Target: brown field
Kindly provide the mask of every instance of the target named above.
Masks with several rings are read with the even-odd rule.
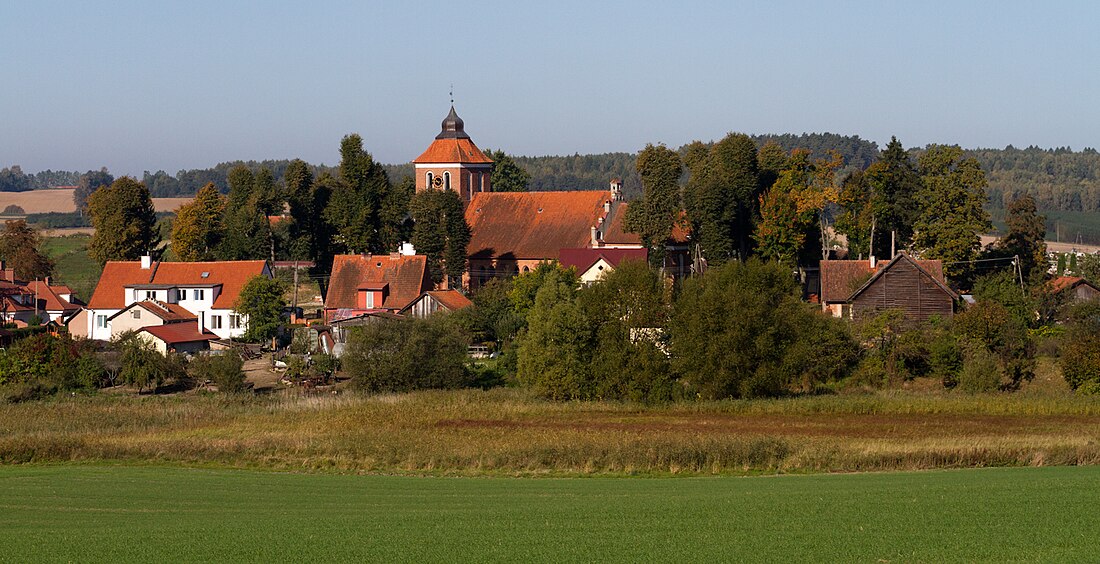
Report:
[[[22,207],[27,214],[52,212],[67,213],[76,211],[72,189],[50,189],[21,192],[0,192],[0,210],[12,204]],[[159,212],[169,212],[174,211],[184,204],[190,202],[193,198],[153,198],[154,208]]]
[[[49,462],[142,462],[315,471],[468,475],[721,474],[878,471],[968,467],[1100,464],[1100,398],[1077,397],[1042,377],[1028,389],[1012,394],[968,395],[925,388],[773,400],[679,403],[658,407],[612,402],[548,402],[516,389],[473,390],[368,396],[349,392],[300,393],[273,382],[275,393],[231,398],[196,392],[154,396],[116,390],[97,395],[0,406],[0,463]]]

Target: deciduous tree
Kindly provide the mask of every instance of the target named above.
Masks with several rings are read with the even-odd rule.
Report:
[[[1045,229],[1045,217],[1038,214],[1035,201],[1030,195],[1024,195],[1010,203],[1006,215],[1007,232],[998,242],[999,249],[1009,256],[1018,256],[1021,262],[1020,269],[1026,281],[1042,280],[1046,275],[1048,264],[1046,258]]]
[[[491,187],[494,192],[520,192],[527,191],[531,176],[527,171],[515,163],[515,161],[502,150],[487,150],[485,155],[494,161],[493,168],[490,178]]]
[[[99,188],[88,198],[88,209],[95,232],[89,245],[89,255],[102,265],[110,260],[126,261],[139,259],[143,255],[152,253],[161,240],[156,227],[156,216],[149,192],[143,184],[129,177],[120,177],[109,186]]]
[[[976,160],[962,157],[962,150],[956,146],[931,145],[920,157],[919,164],[924,187],[920,192],[920,215],[915,225],[914,245],[928,258],[944,260],[946,273],[957,285],[968,286],[973,273],[972,261],[978,258],[980,249],[980,234],[991,229],[989,215],[984,208],[987,197],[985,190],[987,183],[985,174]]]
[[[188,262],[217,260],[217,252],[224,234],[224,219],[226,200],[211,182],[200,190],[193,201],[180,207],[172,227],[172,249],[177,259]]]
[[[37,230],[27,224],[24,219],[6,221],[4,228],[0,235],[0,256],[8,266],[14,269],[16,277],[22,280],[34,280],[43,279],[52,275],[54,263],[41,249],[41,237]]]
[[[114,182],[114,178],[108,171],[105,166],[98,171],[89,171],[81,175],[76,188],[74,189],[73,198],[77,211],[84,212],[87,207],[87,200],[91,194],[101,187],[110,185]]]
[[[682,208],[679,181],[683,171],[679,154],[661,145],[654,146],[650,144],[638,154],[637,169],[642,181],[643,196],[629,205],[625,222],[627,229],[638,234],[643,244],[648,251],[651,264],[660,267],[664,265],[666,244],[670,237],[675,224],[679,220]]]
[[[277,333],[282,322],[281,315],[283,310],[286,306],[285,297],[286,288],[284,282],[262,275],[257,275],[248,281],[242,289],[234,306],[235,311],[247,317],[247,329],[243,337],[246,340],[257,342],[273,338]]]
[[[452,190],[425,190],[413,196],[410,206],[410,213],[414,222],[412,242],[418,254],[422,254],[428,256],[428,265],[433,281],[438,284],[446,277],[450,288],[458,285],[465,270],[468,243],[470,239],[470,228],[465,219],[462,201],[457,192]]]

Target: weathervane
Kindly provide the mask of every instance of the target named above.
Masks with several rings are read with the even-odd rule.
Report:
[[[453,87],[453,83],[451,83],[450,88],[450,93],[449,91],[450,96],[450,100],[452,107],[454,104]]]

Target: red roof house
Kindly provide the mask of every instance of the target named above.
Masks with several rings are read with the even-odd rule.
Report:
[[[325,300],[325,317],[329,322],[376,311],[400,311],[433,287],[427,265],[427,256],[392,254],[388,255],[339,255],[334,258],[330,283]]]

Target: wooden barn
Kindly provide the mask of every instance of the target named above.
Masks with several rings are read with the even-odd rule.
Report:
[[[953,316],[955,304],[960,297],[944,283],[943,278],[928,271],[906,253],[899,253],[895,258],[877,272],[849,297],[852,318],[857,320],[887,309],[901,310],[907,319],[914,321],[925,321],[934,316],[949,318]]]

